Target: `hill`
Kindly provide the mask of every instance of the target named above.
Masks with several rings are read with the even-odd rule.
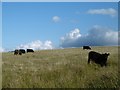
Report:
[[[111,53],[108,59],[108,66],[106,67],[100,67],[100,66],[93,63],[89,65],[87,64],[88,54],[89,50],[84,50],[81,48],[73,48],[54,50],[49,50],[37,51],[33,53],[28,53],[21,55],[23,56],[17,55],[12,55],[14,54],[10,52],[6,53],[3,53],[2,58],[3,61],[2,66],[2,87],[5,88],[115,88],[119,87],[118,68],[118,47],[116,46],[107,46],[102,47],[92,47],[92,50],[102,53],[107,52]]]

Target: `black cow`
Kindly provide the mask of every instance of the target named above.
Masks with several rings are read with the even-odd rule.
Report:
[[[22,53],[19,49],[19,55],[22,55]]]
[[[19,55],[17,54],[22,55],[22,52],[20,50],[16,49],[14,52],[14,55]]]
[[[22,52],[21,53],[25,54],[25,50],[24,49],[20,49],[18,50]]]
[[[109,53],[107,54],[108,53],[103,54],[97,53],[99,52],[92,51],[90,53],[89,51],[88,60],[88,64],[89,64],[91,59],[93,61],[97,64],[100,64],[102,66],[106,66],[107,64],[107,59],[110,54]]]
[[[17,49],[14,51],[14,55],[17,55],[19,52],[19,50]]]
[[[27,49],[27,53],[30,52],[34,52],[33,49]]]
[[[83,50],[86,49],[88,50],[89,48],[91,50],[90,46],[83,46]]]

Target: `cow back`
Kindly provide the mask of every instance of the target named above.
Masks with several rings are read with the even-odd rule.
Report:
[[[20,49],[18,50],[22,53],[25,53],[25,50],[24,49]]]
[[[90,46],[83,46],[83,49],[91,49]]]
[[[89,53],[89,58],[93,60],[93,61],[97,61],[101,59],[100,58],[103,56],[101,54],[93,51],[92,51],[90,52]]]
[[[27,49],[27,53],[30,52],[34,52],[34,50],[32,49]]]

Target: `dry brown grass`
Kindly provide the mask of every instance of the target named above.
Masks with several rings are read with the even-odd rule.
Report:
[[[12,54],[14,53],[3,53],[3,72],[2,70],[3,79],[2,84],[3,82],[3,88],[116,88],[119,86],[118,79],[118,47],[114,46],[112,47],[92,47],[92,50],[100,52],[108,52],[110,53],[110,57],[108,59],[108,66],[106,67],[101,68],[100,66],[93,63],[93,64],[88,65],[87,62],[88,54],[89,50],[84,50],[81,48],[73,48],[58,50],[52,50],[36,51],[33,55],[32,53],[28,53],[24,55],[20,56],[18,55],[16,56]]]

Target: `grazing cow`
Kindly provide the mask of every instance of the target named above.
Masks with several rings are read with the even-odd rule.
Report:
[[[88,50],[89,48],[91,50],[90,46],[83,46],[83,50],[86,49]]]
[[[20,50],[16,49],[14,52],[14,55],[19,55],[17,54],[22,55],[22,52]]]
[[[22,53],[19,49],[19,55],[22,55]]]
[[[34,52],[33,49],[27,49],[27,53],[30,52]]]
[[[20,52],[24,54],[25,54],[25,50],[23,49],[19,49]]]
[[[17,49],[14,51],[14,55],[17,55],[19,52],[19,50]]]
[[[90,53],[89,51],[88,60],[88,64],[89,64],[91,59],[93,61],[97,64],[100,64],[102,66],[106,66],[107,64],[107,59],[110,54],[109,53],[107,54],[108,53],[103,54],[97,53],[99,52],[92,51]]]

